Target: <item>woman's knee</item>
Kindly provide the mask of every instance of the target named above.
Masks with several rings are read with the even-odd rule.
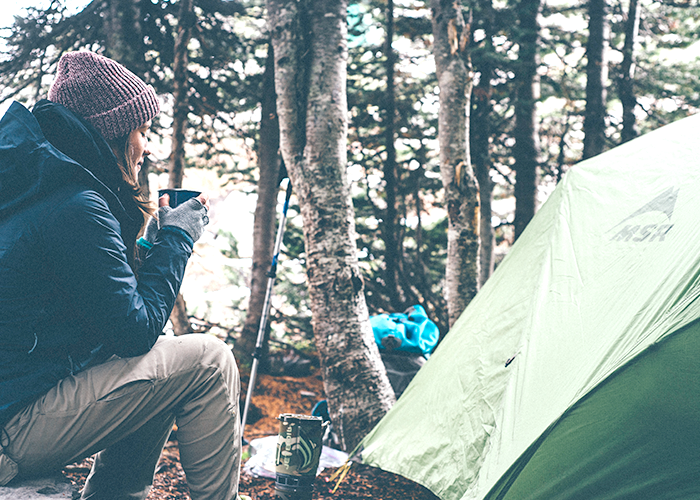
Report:
[[[201,344],[204,351],[203,358],[204,358],[222,366],[230,366],[237,371],[235,360],[230,346],[213,335],[205,334],[192,334],[188,336],[191,337]]]
[[[201,350],[201,362],[203,366],[215,366],[221,371],[225,379],[232,390],[237,391],[240,385],[238,369],[231,349],[227,344],[213,335],[205,334],[191,334],[184,337],[189,337],[189,341],[197,343]]]
[[[150,354],[162,359],[163,364],[169,367],[165,372],[187,370],[199,367],[203,369],[209,369],[213,368],[223,373],[225,378],[232,380],[234,384],[238,383],[238,371],[231,348],[224,342],[211,334],[189,334],[175,337],[161,337],[152,350]]]

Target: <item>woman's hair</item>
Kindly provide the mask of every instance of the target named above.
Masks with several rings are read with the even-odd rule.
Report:
[[[132,164],[131,157],[129,153],[129,133],[127,135],[115,138],[107,141],[112,150],[115,154],[123,178],[126,184],[130,187],[132,196],[135,203],[143,215],[145,224],[149,216],[153,216],[155,212],[153,205],[144,194],[135,175],[135,165]]]

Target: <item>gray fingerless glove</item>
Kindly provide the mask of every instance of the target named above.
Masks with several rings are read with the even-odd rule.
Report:
[[[206,208],[197,198],[193,198],[174,208],[167,206],[161,207],[158,212],[158,218],[159,228],[172,227],[177,228],[187,233],[195,243],[200,238],[204,231],[204,227],[209,221]]]
[[[155,217],[151,217],[148,222],[144,231],[143,235],[137,240],[137,244],[143,247],[147,250],[151,248],[155,242],[158,229],[158,221]]]

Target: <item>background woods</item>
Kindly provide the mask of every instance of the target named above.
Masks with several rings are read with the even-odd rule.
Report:
[[[242,364],[249,363],[257,332],[274,237],[280,181],[287,171],[295,192],[284,242],[269,331],[273,351],[292,346],[301,357],[320,363],[334,421],[338,420],[345,447],[352,447],[394,401],[369,327],[369,315],[423,305],[443,335],[493,271],[564,173],[574,164],[664,124],[696,112],[700,104],[700,4],[695,0],[664,2],[649,0],[507,0],[423,0],[98,0],[78,2],[38,0],[6,24],[0,65],[0,99],[32,105],[45,95],[62,52],[87,48],[117,59],[154,86],[165,106],[152,135],[159,151],[140,174],[144,188],[180,186],[191,172],[205,172],[214,179],[221,208],[232,192],[250,193],[256,199],[254,225],[245,228],[233,212],[208,240],[226,262],[220,276],[235,293],[212,299],[205,310],[181,303],[172,319],[176,333],[209,328],[229,341]],[[231,313],[213,320],[211,311],[224,308]],[[242,252],[240,242],[251,238],[250,248]]]

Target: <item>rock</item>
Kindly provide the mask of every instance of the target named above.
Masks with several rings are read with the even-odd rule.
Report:
[[[0,488],[0,500],[71,500],[79,498],[80,494],[67,478],[61,475],[57,475],[50,477],[18,481],[13,481],[8,485]]]

